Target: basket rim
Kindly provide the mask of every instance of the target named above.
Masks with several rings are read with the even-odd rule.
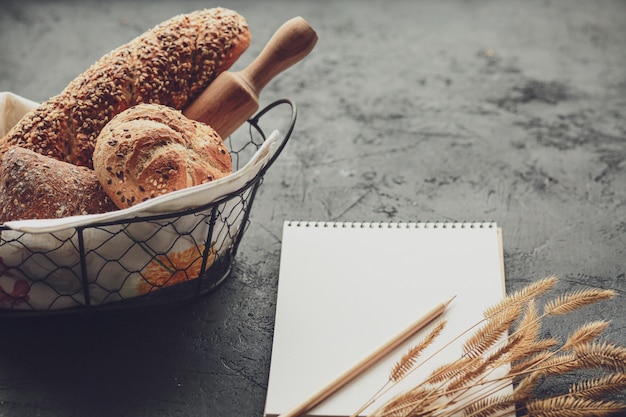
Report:
[[[269,169],[280,155],[287,143],[295,127],[295,123],[297,118],[297,108],[295,103],[291,99],[284,98],[273,101],[247,120],[250,129],[255,131],[262,137],[263,141],[267,140],[267,136],[261,127],[259,123],[262,117],[277,106],[287,104],[291,109],[291,115],[287,125],[287,130],[282,134],[277,148],[273,155],[257,173],[254,177],[240,187],[214,200],[209,201],[198,206],[191,208],[156,214],[144,215],[131,215],[113,220],[94,221],[75,226],[69,225],[65,228],[55,231],[55,233],[72,230],[81,230],[92,227],[98,227],[132,223],[147,221],[161,220],[169,218],[192,214],[206,209],[213,205],[217,205],[248,189],[261,180]],[[0,223],[0,234],[4,231],[20,231],[9,226],[5,223]],[[39,232],[32,232],[22,231],[22,233],[39,234],[50,233],[45,231]],[[32,219],[31,222],[40,220],[45,221],[56,220],[54,219]],[[79,218],[91,215],[78,215],[70,217]]]

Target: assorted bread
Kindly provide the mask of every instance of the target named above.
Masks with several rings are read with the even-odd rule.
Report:
[[[162,105],[152,104],[141,104],[133,107],[114,117],[97,138],[93,159],[96,174],[105,191],[118,207],[124,208],[166,193],[212,181],[228,175],[232,169],[232,162],[228,151],[221,138],[210,126],[184,117],[180,111]]]
[[[0,140],[0,155],[7,151],[10,146],[19,146],[56,159],[78,165],[92,168],[92,155],[96,139],[103,127],[117,114],[139,103],[156,103],[177,109],[182,109],[189,104],[222,72],[226,71],[250,45],[250,32],[244,17],[234,11],[222,8],[211,8],[173,17],[149,30],[128,43],[106,54],[76,78],[59,94],[51,98],[29,113]]]
[[[124,208],[167,192],[217,179],[231,172],[232,167],[229,153],[219,135],[209,126],[185,118],[180,111],[190,104],[219,74],[229,69],[250,44],[250,33],[245,19],[234,11],[222,8],[212,8],[173,17],[107,54],[76,78],[60,93],[25,115],[0,141],[0,223],[12,220],[66,217],[77,214],[93,214]]]

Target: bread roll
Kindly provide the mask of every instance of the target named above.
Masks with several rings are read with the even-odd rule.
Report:
[[[93,170],[53,159],[20,147],[11,147],[0,157],[0,223],[12,220],[58,218],[76,215],[102,213],[118,209],[103,190]]]
[[[126,110],[113,118],[97,138],[93,158],[95,172],[105,191],[119,208],[126,208],[143,201],[173,191],[219,179],[230,173],[232,169],[232,162],[229,153],[220,136],[210,127],[202,123],[188,119],[179,111],[165,106],[154,104],[141,104]]]
[[[185,108],[222,72],[228,69],[250,44],[250,33],[245,19],[234,11],[222,8],[213,8],[173,17],[104,56],[70,83],[59,95],[53,97],[25,116],[0,142],[0,155],[12,145],[17,145],[60,160],[92,168],[92,155],[96,137],[113,116],[139,103],[158,103],[178,109]]]

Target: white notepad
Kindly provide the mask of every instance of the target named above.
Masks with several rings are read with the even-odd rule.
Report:
[[[501,236],[496,223],[339,223],[286,221],[283,229],[274,338],[265,412],[266,416],[276,416],[289,410],[310,396],[438,304],[457,296],[442,317],[448,321],[446,329],[429,351],[433,351],[480,320],[485,309],[501,300],[505,293]],[[387,381],[390,370],[407,349],[424,336],[422,331],[403,346],[307,414],[311,416],[349,416],[357,410]],[[460,342],[436,355],[438,359],[418,370],[423,376],[440,364],[456,359],[460,353]],[[365,411],[362,416],[383,404],[382,400]]]

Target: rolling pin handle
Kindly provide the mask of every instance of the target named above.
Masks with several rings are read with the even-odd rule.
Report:
[[[296,17],[287,21],[277,30],[258,56],[243,70],[236,72],[224,72],[215,79],[183,113],[188,118],[202,122],[209,125],[223,138],[228,137],[257,111],[259,106],[259,95],[261,91],[273,78],[305,57],[314,47],[317,41],[317,35],[313,28],[301,17]]]

